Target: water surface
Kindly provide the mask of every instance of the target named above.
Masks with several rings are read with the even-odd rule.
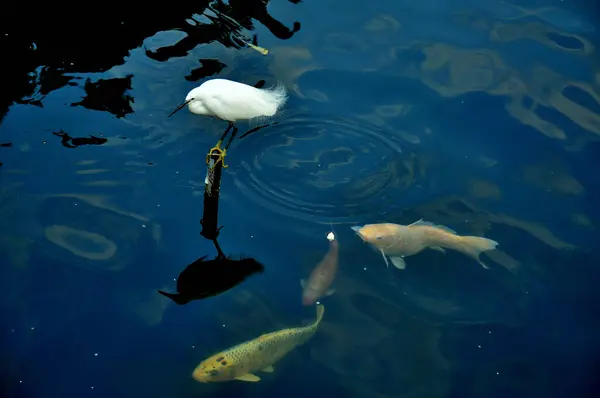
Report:
[[[102,11],[90,18],[64,10],[54,19],[24,13],[5,16],[6,80],[14,82],[2,96],[6,107],[0,130],[0,178],[1,341],[3,397],[257,396],[438,397],[590,397],[600,368],[598,347],[600,260],[597,252],[600,193],[598,170],[600,123],[599,25],[592,6],[558,1],[529,1],[518,4],[499,0],[310,2],[282,1],[268,2],[204,2],[143,17],[142,13]],[[219,222],[225,226],[218,241],[227,254],[252,256],[265,264],[266,272],[215,298],[178,307],[155,290],[174,290],[174,279],[185,266],[202,255],[215,255],[213,244],[199,236],[206,154],[227,124],[184,112],[165,118],[193,87],[214,76],[247,83],[283,81],[291,94],[283,113],[269,126],[232,144],[222,182]],[[283,360],[258,383],[198,384],[190,373],[203,357],[272,330],[299,325],[314,318],[314,308],[302,308],[300,283],[327,250],[326,233],[333,227],[340,242],[340,270],[334,295],[323,300],[327,312],[316,336]],[[501,243],[486,259],[489,271],[459,253],[427,251],[407,259],[407,270],[387,269],[380,255],[361,243],[349,226],[377,222],[411,223],[421,218],[455,229],[459,234],[485,236]],[[238,39],[253,40],[270,51],[266,57],[244,46]],[[242,132],[255,125],[239,123]]]

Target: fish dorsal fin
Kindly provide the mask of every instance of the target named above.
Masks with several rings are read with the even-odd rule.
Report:
[[[253,374],[247,374],[234,378],[237,380],[251,382],[257,382],[261,380],[259,377]]]
[[[427,223],[422,220],[424,219],[420,219],[408,225],[409,227],[412,226],[423,225],[423,223]]]
[[[421,219],[409,225],[408,226],[408,227],[415,226],[427,226],[439,229],[449,233],[452,234],[457,235],[456,231],[455,231],[448,227],[430,222]]]

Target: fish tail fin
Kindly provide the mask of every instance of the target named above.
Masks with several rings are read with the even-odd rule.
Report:
[[[184,298],[179,294],[174,294],[165,292],[158,290],[158,294],[159,293],[164,296],[169,298],[179,305],[183,305],[189,302],[190,301]]]
[[[320,303],[318,304],[316,304],[316,320],[314,324],[315,327],[319,325],[323,317],[324,313],[324,305]]]
[[[493,240],[481,237],[469,236],[462,236],[461,239],[461,248],[464,253],[472,257],[478,261],[482,267],[486,268],[490,268],[480,260],[479,255],[483,252],[493,250],[498,246],[498,242]]]

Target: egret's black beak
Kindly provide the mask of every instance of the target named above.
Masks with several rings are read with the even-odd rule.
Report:
[[[170,117],[177,112],[183,108],[187,105],[192,101],[195,99],[193,98],[190,99],[185,101],[175,108],[168,116],[169,117]]]

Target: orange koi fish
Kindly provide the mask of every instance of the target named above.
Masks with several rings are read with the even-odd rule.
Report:
[[[479,258],[480,253],[495,249],[499,242],[487,238],[471,236],[461,236],[448,227],[421,220],[407,226],[390,223],[371,224],[351,227],[363,241],[369,243],[381,253],[387,266],[389,267],[387,256],[397,269],[406,269],[405,258],[419,253],[427,248],[444,252],[444,248],[459,251],[473,258],[481,264],[484,268],[488,268]]]

